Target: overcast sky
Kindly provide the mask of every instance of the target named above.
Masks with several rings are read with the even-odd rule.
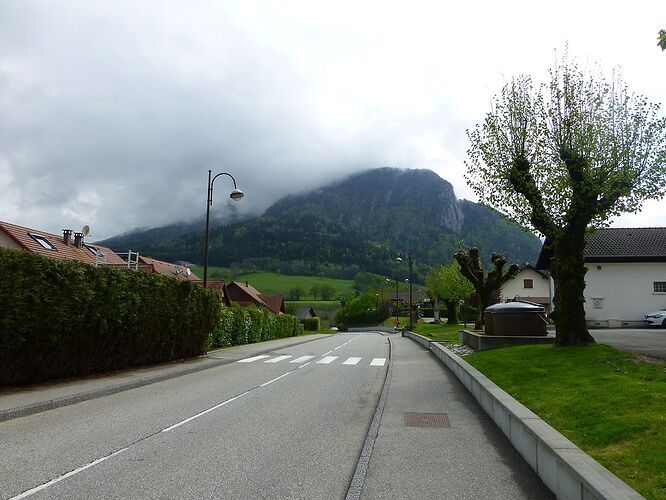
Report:
[[[231,172],[247,195],[236,207],[258,213],[285,194],[310,189],[362,169],[384,166],[430,168],[452,183],[459,198],[475,199],[463,178],[468,141],[464,131],[482,120],[492,97],[510,77],[523,72],[541,78],[568,41],[570,53],[585,66],[597,61],[609,71],[618,65],[631,89],[666,105],[666,55],[657,46],[658,29],[666,29],[666,2],[638,0],[616,7],[604,1],[515,2],[474,2],[248,1],[174,2],[162,0],[60,1],[0,0],[0,219],[53,232],[90,224],[93,239],[102,239],[138,226],[154,226],[205,214],[207,169]],[[615,225],[633,226],[665,225],[666,211],[654,201],[639,214],[623,216]],[[227,177],[216,180],[216,211],[226,211],[224,199],[233,186]]]

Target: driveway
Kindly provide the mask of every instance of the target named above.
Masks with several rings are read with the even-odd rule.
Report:
[[[609,345],[618,349],[632,352],[664,360],[666,360],[666,329],[654,328],[656,329],[592,329],[590,332],[597,342]]]

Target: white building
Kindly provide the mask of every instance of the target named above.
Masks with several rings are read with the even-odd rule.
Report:
[[[586,277],[585,302],[586,319],[589,327],[607,327],[614,328],[644,326],[644,314],[666,307],[666,227],[661,228],[613,228],[599,229],[588,237],[585,252]],[[548,258],[543,249],[536,266],[541,269],[548,265]]]
[[[536,303],[542,305],[548,314],[552,309],[552,293],[551,282],[549,275],[546,271],[536,269],[533,265],[525,264],[514,278],[504,283],[500,290],[500,300],[505,301],[514,299]]]

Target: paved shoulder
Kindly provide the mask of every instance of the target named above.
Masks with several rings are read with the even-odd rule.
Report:
[[[386,404],[362,494],[362,498],[440,498],[457,499],[470,498],[517,499],[552,498],[552,495],[459,382],[426,350],[407,338],[393,337],[393,369]]]

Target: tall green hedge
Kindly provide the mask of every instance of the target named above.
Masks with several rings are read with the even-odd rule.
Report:
[[[194,283],[149,273],[95,267],[75,261],[60,261],[32,254],[0,248],[0,385],[28,383],[66,376],[75,376],[147,363],[191,357],[205,353],[209,335],[218,320],[221,308],[219,293],[202,289]]]
[[[302,335],[304,326],[294,317],[286,314],[277,315],[264,308],[254,306],[244,307],[235,304],[230,307],[222,309],[219,322],[215,325],[209,341],[209,348],[217,348],[243,344],[247,344],[280,338]]]
[[[311,318],[300,318],[299,321],[302,324],[305,331],[318,331],[320,328],[320,317],[313,317]]]

